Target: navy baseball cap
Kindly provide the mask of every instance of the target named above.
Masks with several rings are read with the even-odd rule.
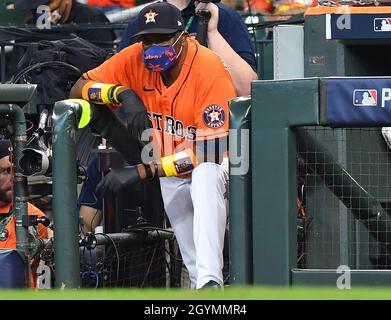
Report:
[[[31,9],[36,9],[38,6],[49,3],[49,0],[15,0],[14,3],[15,9],[24,9],[22,10]]]
[[[159,3],[154,3],[145,7],[139,12],[136,30],[138,32],[132,37],[134,37],[146,34],[169,34],[184,30],[184,21],[181,14],[181,11],[175,6],[166,2],[157,2]]]

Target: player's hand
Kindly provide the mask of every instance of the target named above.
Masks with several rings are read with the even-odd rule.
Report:
[[[153,127],[149,119],[146,108],[140,98],[131,89],[127,89],[118,94],[118,100],[122,103],[123,113],[126,118],[127,127],[128,131],[136,140],[141,141],[141,136],[144,130],[148,129]]]
[[[130,186],[141,180],[138,170],[136,166],[129,166],[129,167],[113,169],[105,176],[97,186],[96,191],[103,197],[110,193],[118,193],[122,188]]]
[[[217,31],[218,22],[219,16],[219,9],[215,4],[210,2],[208,3],[204,3],[197,1],[195,1],[196,8],[195,9],[196,14],[197,14],[199,10],[206,10],[210,12],[211,14],[208,25],[208,32],[213,32]]]
[[[128,131],[134,138],[140,142],[142,142],[141,139],[143,131],[152,127],[151,123],[148,117],[148,115],[146,111],[140,111],[136,113],[135,113],[132,118],[128,118],[127,121],[127,127]]]
[[[54,22],[65,23],[68,21],[72,7],[72,0],[50,0],[48,4],[52,13],[56,13],[57,15]]]

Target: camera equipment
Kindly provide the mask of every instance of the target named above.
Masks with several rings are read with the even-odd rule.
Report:
[[[43,141],[43,137],[46,132],[45,130],[47,121],[49,116],[48,110],[46,108],[41,112],[37,130],[32,134],[26,145],[29,147],[22,150],[22,155],[18,162],[22,174],[26,176],[34,176],[47,174],[51,174],[51,160],[50,151]],[[37,145],[38,149],[29,146],[33,144]]]
[[[40,139],[45,133],[46,124],[48,117],[48,111],[49,110],[45,109],[41,112],[37,130],[35,131],[27,142],[27,146],[36,141],[38,141],[37,142],[41,148],[46,149],[46,147],[40,140]]]
[[[51,172],[51,158],[43,151],[36,149],[31,148],[27,148],[22,151],[22,156],[19,160],[19,166],[23,175],[26,176],[43,175]]]
[[[37,226],[40,223],[44,225],[44,226],[53,230],[54,227],[52,222],[47,217],[43,216],[40,217],[36,215],[24,215],[22,219],[22,225],[25,227],[33,226]]]

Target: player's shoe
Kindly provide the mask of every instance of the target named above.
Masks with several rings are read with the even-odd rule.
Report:
[[[201,288],[199,289],[222,289],[222,285],[221,287],[216,281],[212,280],[211,280],[208,282]]]

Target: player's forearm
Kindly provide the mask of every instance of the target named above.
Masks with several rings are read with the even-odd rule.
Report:
[[[82,91],[83,87],[91,80],[86,80],[82,78],[80,78],[73,86],[71,89],[69,97],[72,98],[76,99],[78,98],[82,98]]]
[[[166,176],[163,166],[161,162],[151,162],[147,164],[141,164],[137,165],[138,174],[139,174],[141,180],[143,180],[157,176],[158,177],[162,177]]]
[[[236,92],[237,92],[238,96],[249,95],[251,92],[251,81],[258,79],[257,75],[249,64],[236,53],[221,35],[217,30],[215,31],[208,32],[208,47],[219,55],[223,59],[229,70],[231,74]]]
[[[121,93],[129,89],[129,88],[120,85],[114,84],[108,84],[84,79],[80,78],[75,84],[72,88],[70,94],[70,98],[82,98],[88,101],[92,102],[96,104],[102,104],[117,105],[123,102],[120,96]]]
[[[154,162],[144,163],[138,164],[136,167],[140,180],[144,180],[153,178],[157,176],[160,177],[178,176],[179,177],[187,176],[199,165],[198,159],[192,149],[186,149],[184,150],[168,156],[163,157],[158,160]]]

